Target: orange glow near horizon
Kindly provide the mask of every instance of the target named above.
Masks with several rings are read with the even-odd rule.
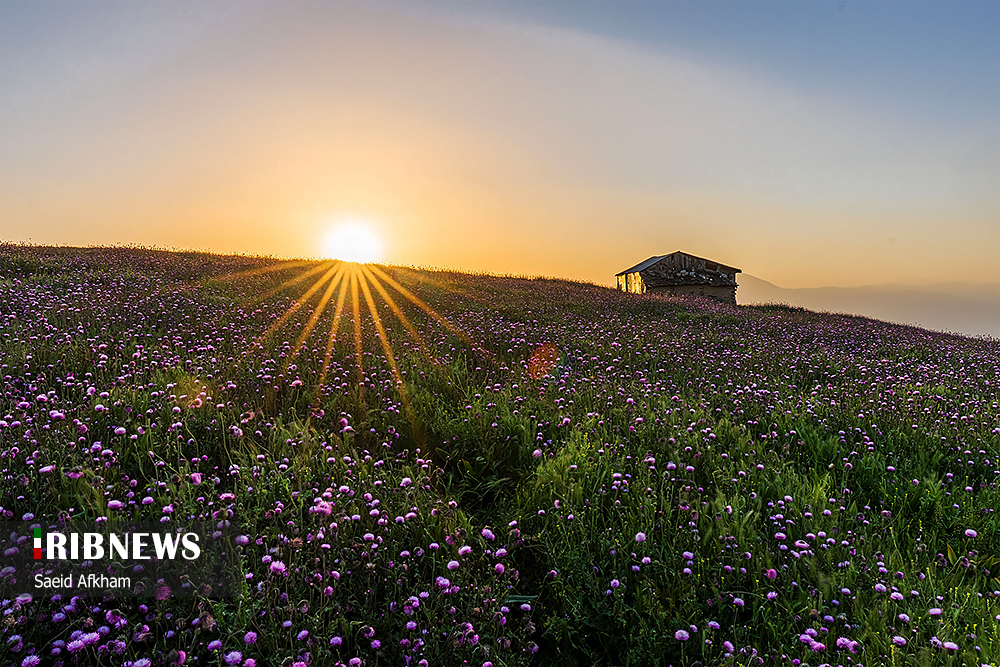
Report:
[[[703,58],[665,43],[658,49],[581,31],[467,16],[427,4],[266,3],[205,4],[243,16],[240,21],[207,22],[204,33],[183,29],[185,40],[166,40],[158,22],[136,23],[110,6],[60,30],[42,31],[44,48],[25,38],[20,59],[4,60],[6,76],[0,83],[0,239],[44,245],[134,245],[445,268],[505,275],[553,276],[614,286],[614,274],[651,256],[679,250],[741,268],[744,272],[785,288],[999,281],[998,137],[996,122],[946,121],[844,93],[827,96],[736,60]],[[81,71],[76,52],[59,41],[78,29],[92,36],[81,43],[104,44],[108,34],[130,35],[118,53],[99,51]],[[0,3],[0,12],[38,14],[36,27],[70,20],[44,4]],[[189,12],[168,2],[147,6],[186,26]]]

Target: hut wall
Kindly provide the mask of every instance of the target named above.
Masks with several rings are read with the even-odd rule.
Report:
[[[692,295],[705,296],[717,299],[731,305],[736,305],[736,287],[732,286],[688,285],[672,286],[649,287],[648,291],[652,293],[667,294],[673,296]]]
[[[643,293],[646,291],[646,287],[639,272],[633,272],[619,277],[619,289],[631,293]]]

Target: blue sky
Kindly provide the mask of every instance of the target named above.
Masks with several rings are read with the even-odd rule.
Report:
[[[686,2],[322,3],[318,2],[78,3],[6,1],[0,4],[0,238],[46,243],[127,243],[301,256],[315,254],[329,227],[343,220],[366,224],[385,238],[386,261],[498,272],[557,275],[609,283],[615,272],[648,256],[680,249],[716,259],[787,287],[1000,280],[1000,2]]]
[[[620,2],[524,2],[484,3],[476,7],[484,13],[590,32],[673,53],[679,53],[782,79],[802,90],[821,96],[852,96],[889,107],[905,107],[907,113],[938,121],[995,122],[1000,113],[1000,2],[920,2],[782,1],[638,2],[627,0]]]

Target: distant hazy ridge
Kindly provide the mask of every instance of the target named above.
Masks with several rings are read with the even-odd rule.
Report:
[[[916,325],[929,329],[950,331],[970,335],[988,334],[1000,338],[1000,283],[947,283],[923,286],[899,285],[885,285],[857,287],[783,288],[749,274],[742,274],[738,280],[737,300],[739,304],[778,302],[807,308],[813,310],[859,314],[883,320]]]

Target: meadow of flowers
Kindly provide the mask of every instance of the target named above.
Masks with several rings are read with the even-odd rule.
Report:
[[[990,665],[1000,661],[1000,343],[782,306],[732,307],[713,302],[633,295],[573,282],[384,268],[352,278],[340,292],[321,283],[326,264],[126,248],[68,249],[0,245],[0,521],[232,521],[241,530],[237,597],[131,599],[78,597],[0,599],[0,665],[406,665],[414,667],[545,665]]]

